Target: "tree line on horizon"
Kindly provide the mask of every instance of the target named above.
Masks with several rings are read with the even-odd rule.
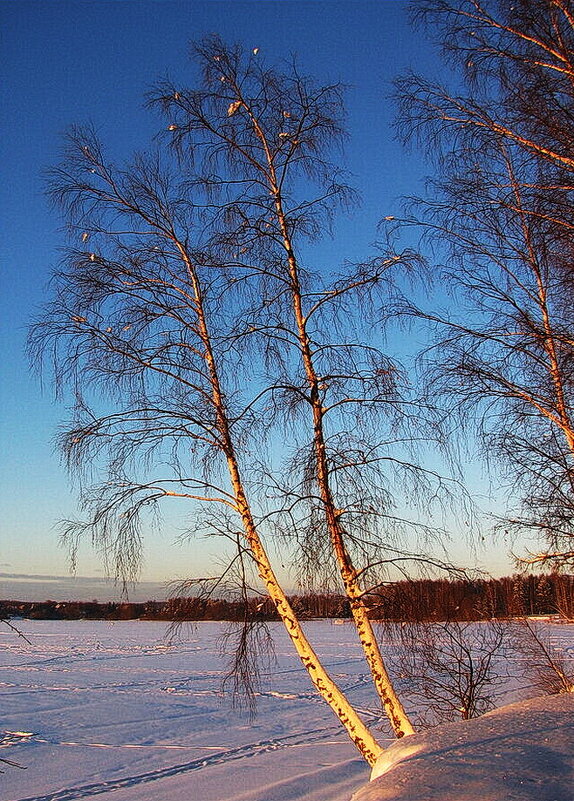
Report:
[[[541,615],[557,615],[564,619],[574,619],[574,575],[553,573],[536,575],[517,575],[495,579],[467,580],[442,580],[424,579],[398,582],[387,585],[368,597],[367,603],[370,619],[386,622],[430,622],[437,621],[464,622]],[[262,621],[279,621],[280,617],[269,599],[254,598],[237,601],[221,598],[180,597],[162,601],[131,602],[57,601],[30,602],[11,600],[0,600],[0,619],[20,618],[62,620],[153,620],[173,622],[196,621],[221,621],[240,622],[247,618]],[[300,620],[321,619],[348,619],[352,617],[348,598],[341,594],[315,593],[288,597]]]

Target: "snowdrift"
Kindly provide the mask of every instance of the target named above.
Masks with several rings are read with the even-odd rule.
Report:
[[[447,724],[396,742],[383,753],[373,769],[370,783],[353,795],[353,801],[478,801],[574,801],[574,694],[536,698],[499,708],[477,719]]]

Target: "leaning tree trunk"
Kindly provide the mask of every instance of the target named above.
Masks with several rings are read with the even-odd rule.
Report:
[[[274,202],[276,215],[286,255],[291,286],[291,294],[295,321],[303,365],[309,389],[313,415],[314,436],[313,440],[316,463],[316,476],[324,509],[332,547],[339,569],[346,595],[349,599],[354,620],[376,690],[396,736],[400,737],[414,733],[414,728],[395,691],[384,662],[363,598],[363,594],[349,553],[345,546],[343,531],[338,519],[338,512],[332,498],[323,426],[323,411],[319,391],[319,382],[315,368],[304,316],[298,265],[292,244],[273,160],[266,136],[257,119],[241,94],[240,87],[235,87],[239,100],[249,115],[255,132],[262,145],[267,164],[266,175]]]
[[[384,662],[357,577],[357,573],[345,543],[343,530],[339,519],[341,513],[334,503],[330,483],[323,424],[323,410],[318,389],[319,382],[316,374],[302,309],[296,262],[289,238],[279,198],[277,204],[291,273],[293,302],[305,372],[310,389],[314,432],[313,441],[316,464],[316,475],[332,547],[336,559],[346,595],[349,599],[354,621],[376,690],[396,736],[400,737],[414,733],[414,728],[395,691]]]
[[[201,288],[192,262],[183,245],[176,242],[193,287],[199,334],[204,348],[204,357],[209,373],[213,404],[217,414],[217,426],[226,456],[229,474],[236,502],[235,507],[242,519],[245,539],[257,565],[259,575],[313,684],[320,695],[328,704],[346,730],[350,738],[369,765],[373,766],[383,749],[376,741],[372,734],[341,690],[325,670],[307,638],[282,588],[275,575],[265,548],[258,533],[244,488],[229,426],[224,396],[222,391],[216,362],[211,345],[211,340],[204,311]]]

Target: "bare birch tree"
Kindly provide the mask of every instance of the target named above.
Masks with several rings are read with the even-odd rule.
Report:
[[[382,749],[320,663],[292,610],[272,568],[247,497],[237,446],[247,424],[248,409],[238,404],[234,383],[240,359],[230,344],[229,320],[237,283],[233,276],[191,245],[201,221],[196,221],[193,204],[184,200],[183,184],[164,172],[158,160],[141,157],[127,170],[115,170],[105,159],[92,133],[76,131],[70,141],[65,165],[54,173],[53,192],[68,210],[73,231],[84,247],[71,249],[66,268],[58,274],[55,299],[33,332],[32,346],[53,355],[57,382],[71,381],[77,397],[77,418],[61,441],[72,470],[103,459],[108,463],[106,481],[83,488],[82,500],[88,521],[68,523],[65,535],[71,543],[86,533],[111,557],[117,576],[128,580],[136,577],[140,557],[142,512],[166,498],[180,498],[196,504],[216,505],[230,511],[243,530],[240,539],[227,515],[213,520],[219,534],[237,539],[235,561],[252,560],[314,684],[342,722],[365,759],[371,763]],[[108,397],[115,407],[111,413],[96,414],[87,402],[93,391]]]
[[[380,533],[382,519],[389,540],[390,507],[383,467],[401,468],[418,482],[427,483],[438,478],[400,460],[398,442],[380,436],[391,420],[407,416],[401,404],[399,370],[374,344],[365,341],[365,325],[359,335],[349,326],[336,325],[343,318],[357,321],[399,262],[406,265],[407,257],[380,258],[328,281],[312,272],[301,260],[301,240],[324,229],[335,204],[347,199],[347,189],[336,181],[339,170],[325,159],[335,139],[340,137],[343,113],[339,87],[316,88],[295,73],[287,79],[263,73],[256,62],[245,66],[238,53],[225,50],[216,38],[202,44],[198,52],[206,71],[206,91],[189,92],[173,85],[162,86],[155,100],[164,110],[181,158],[197,157],[194,134],[200,130],[209,149],[213,205],[225,212],[228,228],[209,243],[224,258],[248,252],[250,267],[265,275],[264,296],[248,325],[259,333],[266,355],[273,354],[269,412],[307,428],[310,434],[299,450],[303,474],[298,484],[282,490],[288,501],[290,529],[305,533],[301,555],[311,557],[311,571],[334,562],[347,597],[376,689],[398,737],[413,730],[389,679],[365,604],[366,573],[385,543]],[[315,200],[299,199],[298,184],[303,169],[321,189]],[[360,569],[353,564],[353,549],[363,558]],[[277,362],[283,369],[277,377]],[[224,164],[231,175],[225,178]]]
[[[402,131],[406,138],[418,137],[437,159],[437,173],[428,200],[419,202],[413,217],[448,255],[442,277],[463,315],[426,313],[439,330],[436,346],[429,351],[431,393],[443,392],[461,418],[477,420],[488,450],[505,468],[511,496],[520,498],[520,507],[505,516],[504,528],[545,538],[548,548],[526,560],[534,563],[572,564],[574,528],[574,401],[571,235],[573,223],[571,142],[574,131],[574,8],[568,0],[527,0],[495,2],[431,0],[414,4],[415,14],[431,25],[467,90],[453,91],[413,75],[400,81]]]
[[[143,516],[169,499],[185,501],[196,517],[195,528],[228,539],[234,554],[220,577],[199,584],[221,586],[234,574],[246,593],[253,567],[278,612],[315,687],[327,701],[366,760],[372,765],[382,748],[316,656],[278,580],[271,561],[268,543],[279,536],[307,576],[314,572],[327,582],[337,577],[348,598],[376,691],[398,737],[414,730],[389,678],[364,600],[380,569],[397,557],[397,530],[412,526],[426,536],[431,528],[400,517],[392,502],[392,474],[400,475],[402,483],[439,494],[448,489],[438,473],[418,468],[408,447],[423,438],[415,424],[421,410],[406,399],[407,386],[397,365],[381,352],[376,328],[393,270],[414,261],[412,254],[381,258],[337,273],[329,264],[321,274],[306,265],[304,242],[323,233],[334,210],[351,196],[328,157],[344,135],[340,86],[321,87],[301,76],[295,64],[284,74],[266,67],[255,52],[248,56],[212,37],[194,49],[204,77],[199,90],[162,83],[151,92],[148,101],[166,114],[167,150],[137,156],[127,167],[115,167],[91,130],[73,130],[61,165],[52,171],[50,193],[66,214],[71,240],[66,262],[54,278],[53,300],[31,332],[31,352],[39,361],[51,360],[58,389],[72,388],[76,416],[60,440],[71,471],[102,471],[103,482],[82,484],[85,522],[69,521],[64,535],[73,550],[85,534],[106,554],[117,577],[135,579],[140,561]],[[415,552],[399,554],[402,564],[419,558]],[[241,639],[239,656],[247,650],[246,638]]]

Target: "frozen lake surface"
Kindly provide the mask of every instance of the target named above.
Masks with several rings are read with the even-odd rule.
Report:
[[[96,797],[125,801],[286,801],[346,801],[369,777],[369,771],[325,704],[315,694],[280,625],[271,623],[277,664],[263,672],[256,717],[251,721],[245,712],[233,708],[231,696],[220,691],[227,668],[226,658],[220,655],[220,637],[224,624],[204,622],[183,630],[181,638],[170,645],[165,622],[19,621],[18,625],[30,640],[30,645],[3,626],[0,630],[0,682],[2,690],[2,719],[0,729],[0,756],[25,766],[24,770],[8,766],[0,777],[0,797],[4,801],[68,801]],[[352,626],[315,620],[305,626],[329,670],[368,722],[372,723],[382,744],[393,742],[387,726],[380,718]],[[510,684],[498,689],[497,705],[538,693]],[[553,632],[574,645],[574,626],[552,626]]]

